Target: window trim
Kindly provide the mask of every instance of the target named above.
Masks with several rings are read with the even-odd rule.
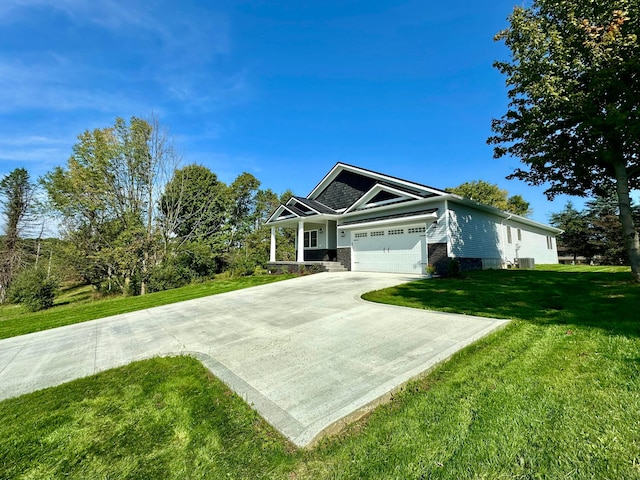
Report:
[[[305,249],[319,249],[319,232],[317,228],[313,230],[305,230],[303,237],[303,245]],[[313,237],[312,233],[315,233],[315,245],[312,244]]]

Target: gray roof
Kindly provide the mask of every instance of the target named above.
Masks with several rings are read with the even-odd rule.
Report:
[[[336,177],[324,190],[317,195],[315,199],[325,205],[337,210],[348,208],[369,191],[373,187],[377,184],[389,187],[417,196],[424,198],[428,198],[437,195],[434,193],[427,193],[398,184],[377,179],[355,172],[347,170],[342,170]]]
[[[395,214],[364,219],[349,221],[342,222],[342,226],[354,225],[362,223],[367,223],[385,220],[406,218],[430,214],[438,211],[434,207],[433,209],[429,209],[405,213]]]
[[[317,215],[336,215],[352,206],[377,185],[393,189],[395,193],[380,191],[374,196],[375,202],[397,199],[398,204],[416,199],[432,197],[447,193],[433,188],[346,164],[338,163],[334,168],[342,167],[330,181],[327,175],[307,197],[293,196],[284,206],[297,216],[305,218]],[[403,198],[403,193],[412,198]],[[373,205],[367,208],[377,208]],[[392,215],[384,218],[394,218]],[[322,191],[317,190],[322,186]],[[275,217],[272,221],[279,220]]]
[[[330,208],[323,204],[318,201],[310,199],[304,197],[294,196],[293,198],[297,201],[318,212],[322,214],[336,214],[336,211]]]

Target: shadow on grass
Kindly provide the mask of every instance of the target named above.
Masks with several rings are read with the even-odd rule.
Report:
[[[363,297],[369,300],[428,309],[501,318],[519,319],[544,324],[582,325],[600,328],[614,334],[640,336],[640,286],[630,279],[629,272],[564,272],[517,270],[495,270],[468,273],[463,279],[445,279],[423,280],[368,294]]]

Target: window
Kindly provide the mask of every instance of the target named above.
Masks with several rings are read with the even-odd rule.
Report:
[[[318,246],[318,232],[317,230],[313,230],[311,231],[305,231],[304,234],[304,247],[307,248],[317,248]]]
[[[511,227],[509,226],[507,226],[507,241],[510,245],[511,244],[513,243],[512,238],[512,234]]]
[[[384,236],[384,231],[372,231],[371,233],[371,237],[380,236]]]
[[[551,236],[547,236],[547,248],[549,249],[553,249],[553,238]]]
[[[414,233],[425,233],[426,231],[426,227],[412,227],[407,229],[409,234]]]
[[[388,235],[399,235],[404,233],[404,229],[393,229],[388,231]]]
[[[521,229],[517,229],[517,235],[518,241],[522,241],[522,233]]]
[[[362,238],[367,237],[367,232],[363,232],[359,233],[355,233],[355,238]]]

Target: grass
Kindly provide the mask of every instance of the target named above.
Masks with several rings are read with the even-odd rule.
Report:
[[[260,419],[255,413],[193,359],[179,357],[149,360],[0,403],[0,478],[157,478],[390,479],[538,479],[640,479],[640,288],[630,282],[628,273],[620,269],[605,271],[581,267],[545,267],[544,271],[478,271],[460,280],[441,279],[420,281],[366,295],[378,301],[515,319],[510,325],[458,353],[426,377],[411,383],[388,403],[310,451],[296,450]]]
[[[293,277],[295,275],[263,275],[221,279],[195,284],[142,296],[130,297],[118,296],[92,300],[89,287],[78,287],[67,290],[57,300],[53,308],[37,312],[29,312],[21,306],[13,305],[0,306],[0,339],[39,331],[124,313],[217,294],[274,282]]]
[[[134,363],[128,366],[0,403],[0,437],[0,479],[26,478],[41,479],[74,478],[92,479],[105,478],[209,478],[216,479],[229,478],[228,473],[233,472],[232,478],[269,478],[291,467],[292,457],[288,454],[289,446],[236,395],[219,382],[214,380],[198,361],[187,357],[155,359]]]
[[[456,313],[465,313],[481,316],[532,321],[539,325],[552,324],[570,324],[601,328],[610,333],[639,334],[640,330],[640,302],[640,288],[631,282],[628,267],[599,267],[555,265],[539,267],[536,271],[520,270],[492,270],[469,273],[462,279],[416,282],[366,294],[362,297],[370,301]]]

